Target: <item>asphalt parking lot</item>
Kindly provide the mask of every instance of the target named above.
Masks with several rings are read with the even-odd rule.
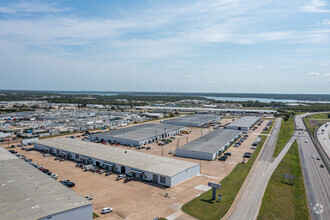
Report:
[[[197,128],[187,129],[192,132],[186,135],[178,136],[170,143],[164,146],[160,146],[156,143],[145,145],[151,147],[151,150],[142,149],[137,151],[189,161],[201,164],[201,175],[190,179],[169,189],[161,186],[139,181],[131,181],[125,184],[123,180],[116,181],[117,174],[108,175],[89,172],[85,172],[81,169],[76,167],[76,163],[69,161],[60,162],[54,160],[55,156],[43,157],[41,152],[35,151],[24,151],[19,148],[15,148],[14,150],[54,173],[58,174],[59,178],[53,181],[67,180],[68,179],[77,184],[71,189],[83,196],[93,195],[93,208],[95,213],[99,215],[101,219],[150,219],[154,217],[181,217],[178,219],[189,219],[189,217],[181,213],[180,206],[189,201],[209,189],[206,184],[210,181],[215,182],[219,182],[232,171],[236,164],[242,162],[242,157],[245,152],[253,152],[254,150],[250,149],[252,142],[255,140],[266,125],[268,121],[266,120],[253,133],[249,132],[249,136],[240,147],[231,147],[227,150],[233,154],[225,161],[203,161],[173,156],[169,151],[175,151],[176,148],[187,143],[187,137],[189,142],[209,132],[209,128]],[[100,214],[102,207],[112,207],[114,211],[105,215]],[[221,119],[223,124],[229,119]],[[116,146],[123,148],[130,148],[123,146]],[[165,197],[166,192],[169,196]],[[2,146],[7,148],[7,145]]]

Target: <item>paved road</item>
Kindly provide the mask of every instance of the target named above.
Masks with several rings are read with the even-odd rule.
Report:
[[[273,150],[276,143],[276,139],[272,140],[271,137],[277,137],[279,128],[275,129],[281,122],[280,120],[279,124],[276,123],[274,128],[271,133],[269,138],[262,152],[263,156],[260,156],[248,177],[246,185],[242,190],[241,194],[235,207],[227,218],[225,215],[225,219],[234,220],[253,220],[257,217],[263,196],[269,180],[272,174],[276,168],[295,140],[295,136],[292,137],[274,161],[272,161]]]
[[[301,131],[297,130],[297,139],[302,167],[303,171],[304,179],[308,201],[312,219],[322,220],[326,220],[330,219],[330,177],[328,172],[325,168],[321,168],[320,165],[322,162],[316,159],[319,155],[308,133],[302,120],[302,116],[307,116],[305,115],[295,117],[296,129],[302,129]],[[311,156],[314,155],[314,158]]]
[[[321,126],[318,130],[316,135],[318,140],[328,157],[330,158],[330,122],[327,122],[327,123]]]
[[[282,120],[282,118],[277,118],[279,119],[276,119],[272,132],[269,135],[269,137],[263,151],[261,152],[260,159],[258,160],[262,161],[271,162],[273,161],[273,155],[277,140],[281,124]]]

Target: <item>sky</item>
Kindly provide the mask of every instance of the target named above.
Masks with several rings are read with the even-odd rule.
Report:
[[[330,94],[330,1],[320,0],[179,0],[99,0],[95,1],[79,0],[0,0],[0,89],[91,91],[130,91],[252,93],[295,93]]]

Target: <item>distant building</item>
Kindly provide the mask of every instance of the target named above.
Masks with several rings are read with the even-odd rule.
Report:
[[[226,126],[227,129],[231,129],[247,131],[251,129],[260,119],[259,117],[249,116],[245,116],[247,117],[243,117],[232,123]]]
[[[221,117],[217,115],[203,114],[196,114],[188,116],[172,119],[162,121],[162,124],[167,124],[183,126],[190,127],[200,127],[213,121],[220,120],[221,118]]]
[[[223,152],[233,143],[241,136],[242,132],[240,131],[228,129],[219,129],[211,132],[185,145],[181,147],[176,149],[175,156],[178,156],[192,158],[207,160],[213,160],[219,156]]]

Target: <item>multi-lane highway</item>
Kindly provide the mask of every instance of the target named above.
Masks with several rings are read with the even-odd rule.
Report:
[[[330,122],[328,122],[326,123],[320,127],[317,131],[316,137],[327,156],[330,158]]]
[[[258,214],[261,203],[266,187],[271,176],[274,171],[287,152],[294,141],[297,140],[304,179],[308,201],[312,219],[319,220],[326,220],[330,219],[330,177],[327,169],[321,167],[322,159],[318,160],[319,155],[311,138],[306,129],[303,118],[311,114],[311,113],[306,114],[295,117],[295,126],[296,130],[292,137],[274,161],[272,157],[278,134],[281,121],[277,121],[259,158],[247,178],[238,196],[230,209],[223,219],[238,220],[243,219],[252,220],[256,219]]]
[[[242,187],[241,191],[238,198],[234,203],[234,209],[233,207],[223,219],[238,220],[244,219],[247,220],[251,220],[256,219],[258,214],[264,192],[267,186],[269,180],[272,174],[296,138],[293,136],[274,161],[273,160],[273,153],[278,135],[282,119],[277,119],[268,139],[263,149],[259,158],[256,162],[247,179],[246,185]]]
[[[310,137],[303,122],[303,117],[309,115],[307,114],[296,116],[295,121],[297,131],[296,132],[296,137],[299,149],[301,163],[303,171],[305,186],[310,210],[312,219],[322,220],[326,220],[330,219],[330,177],[328,172],[326,168],[320,167],[323,162],[322,160],[318,160],[317,157],[320,157],[316,147]]]

